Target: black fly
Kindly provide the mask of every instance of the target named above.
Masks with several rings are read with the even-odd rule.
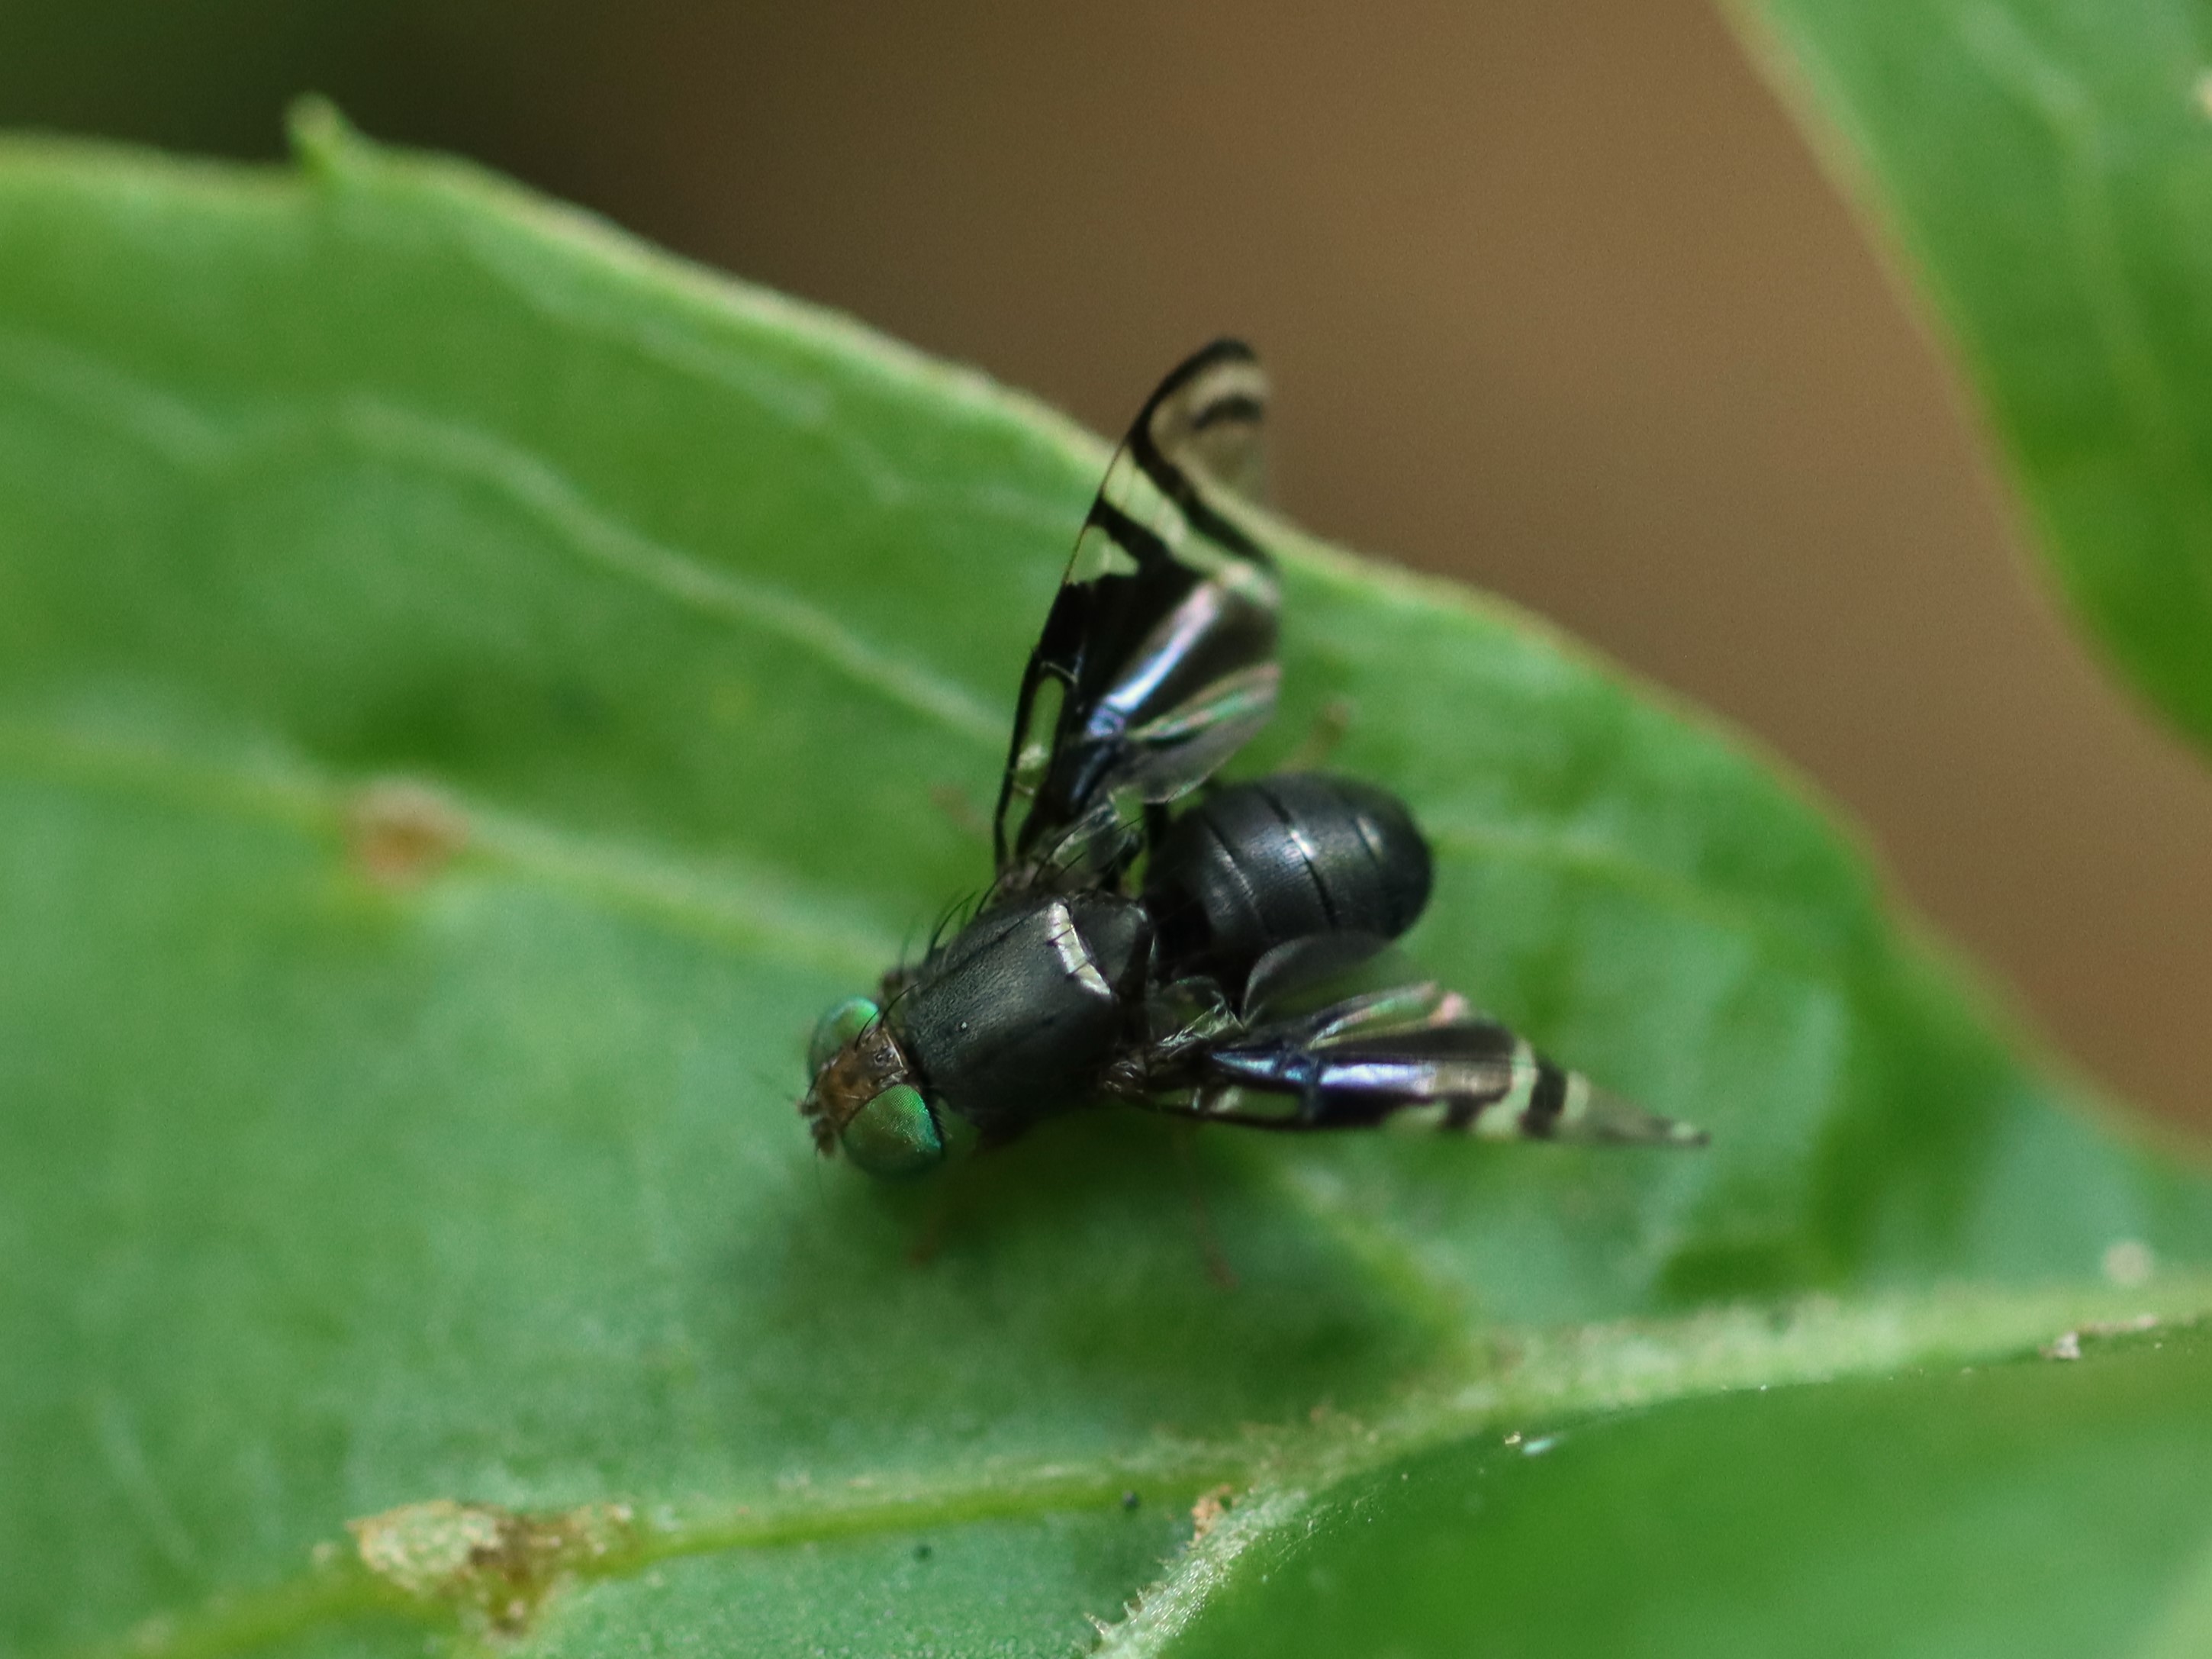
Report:
[[[1417,919],[1431,890],[1431,853],[1401,802],[1375,786],[1321,774],[1285,774],[1215,790],[1178,816],[1169,805],[1196,789],[1269,719],[1276,698],[1278,584],[1263,520],[1249,506],[1259,489],[1267,383],[1249,348],[1224,339],[1177,366],[1152,396],[1109,467],[1022,682],[994,823],[995,879],[975,915],[911,969],[893,969],[874,998],[853,998],[824,1015],[810,1046],[811,1086],[801,1106],[818,1146],[881,1176],[921,1173],[963,1142],[1006,1140],[1048,1114],[1109,1100],[1203,1121],[1285,1131],[1416,1124],[1489,1136],[1693,1146],[1703,1135],[1606,1095],[1434,984],[1401,985],[1311,1006],[1317,987],[1377,952]]]

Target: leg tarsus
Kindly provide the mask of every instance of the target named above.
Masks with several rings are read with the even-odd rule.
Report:
[[[1205,1201],[1201,1174],[1195,1155],[1196,1124],[1187,1120],[1176,1124],[1174,1133],[1180,1164],[1185,1175],[1192,1200],[1195,1231],[1209,1278],[1224,1291],[1235,1291],[1241,1282],[1218,1244]]]
[[[1337,696],[1322,703],[1304,735],[1277,769],[1286,772],[1314,771],[1323,766],[1349,731],[1355,711],[1350,699]]]

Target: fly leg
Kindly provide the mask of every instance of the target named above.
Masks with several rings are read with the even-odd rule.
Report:
[[[979,839],[988,838],[991,832],[990,818],[963,787],[951,783],[940,782],[931,787],[928,794],[933,805],[962,832]]]
[[[1240,1281],[1224,1253],[1212,1227],[1205,1200],[1202,1175],[1195,1151],[1196,1122],[1184,1118],[1170,1126],[1179,1163],[1186,1179],[1191,1200],[1195,1233],[1209,1278],[1224,1291],[1237,1289]]]
[[[908,1266],[921,1269],[935,1261],[968,1213],[975,1170],[984,1147],[979,1145],[975,1155],[952,1159],[933,1182],[919,1226],[904,1252]]]
[[[1290,753],[1285,757],[1276,769],[1284,772],[1305,772],[1317,769],[1324,765],[1347,733],[1353,718],[1353,706],[1348,698],[1339,696],[1328,700],[1316,714],[1307,731]]]
[[[931,1200],[920,1227],[905,1250],[905,1261],[908,1266],[918,1269],[930,1265],[942,1250],[958,1208],[957,1188],[961,1182],[960,1171],[948,1171],[931,1195]]]
[[[967,1155],[949,1159],[946,1167],[930,1183],[929,1202],[917,1232],[905,1254],[909,1266],[925,1267],[933,1261],[972,1210],[975,1194],[991,1182],[992,1154],[1026,1133],[1026,1124],[984,1128]]]

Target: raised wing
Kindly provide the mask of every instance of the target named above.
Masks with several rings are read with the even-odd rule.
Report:
[[[1240,342],[1219,340],[1185,360],[1155,390],[1109,465],[1024,677],[994,826],[1000,891],[1018,890],[1055,872],[1111,880],[1133,857],[1140,807],[1170,801],[1202,781],[1264,724],[1275,704],[1278,586],[1273,565],[1244,508],[1261,489],[1267,383],[1253,352]]]
[[[1462,996],[1419,984],[1346,1000],[1302,1018],[1252,1028],[1202,1046],[1194,1117],[1277,1129],[1316,1130],[1388,1126],[1471,1133],[1487,1139],[1529,1139],[1667,1146],[1702,1146],[1707,1137],[1689,1125],[1650,1114],[1547,1060],[1509,1028],[1472,1012]],[[1225,1104],[1255,1093],[1281,1101],[1278,1112],[1251,1111]]]

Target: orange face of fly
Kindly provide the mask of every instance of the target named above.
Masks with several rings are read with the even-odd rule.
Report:
[[[836,1006],[818,1023],[810,1048],[811,1084],[800,1106],[818,1151],[828,1156],[841,1148],[855,1166],[873,1176],[896,1177],[923,1173],[944,1159],[946,1146],[935,1113],[913,1080],[908,1062],[873,1001],[854,997]]]

